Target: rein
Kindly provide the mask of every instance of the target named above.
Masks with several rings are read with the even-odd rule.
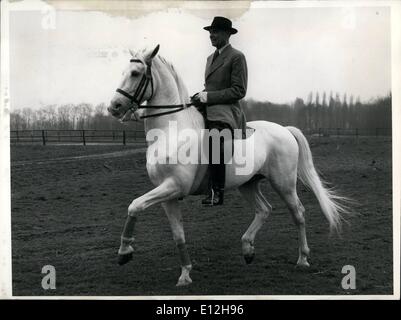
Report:
[[[148,100],[152,99],[154,92],[153,78],[151,72],[151,66],[149,63],[146,73],[142,77],[135,91],[134,96],[125,91],[119,88],[115,91],[126,97],[132,102],[132,106],[128,109],[135,113],[134,104],[138,105],[137,109],[165,109],[178,108],[173,110],[158,113],[149,115],[141,116],[140,119],[155,117],[175,113],[184,110],[186,106],[190,106],[194,105],[193,103],[173,105],[147,105],[145,106],[141,105],[141,100],[143,103],[143,97],[150,83],[151,86],[151,96]],[[137,60],[131,58],[130,62],[136,62]]]

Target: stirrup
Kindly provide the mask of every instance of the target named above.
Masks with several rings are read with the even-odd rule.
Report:
[[[202,204],[206,206],[212,206],[221,205],[223,204],[224,196],[224,189],[221,189],[215,192],[212,187],[211,192],[211,194],[205,199],[202,200]],[[218,194],[218,196],[215,195]]]

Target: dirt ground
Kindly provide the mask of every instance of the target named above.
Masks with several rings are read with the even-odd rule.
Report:
[[[133,261],[123,266],[117,266],[117,254],[120,236],[130,202],[151,188],[145,168],[145,154],[134,146],[11,146],[13,288],[14,295],[259,295],[391,294],[393,290],[392,231],[392,188],[391,137],[332,138],[309,138],[316,166],[327,181],[344,195],[356,200],[352,210],[357,214],[349,218],[350,226],[345,226],[341,237],[329,236],[327,223],[313,194],[299,184],[299,196],[306,209],[307,233],[311,254],[311,267],[307,270],[295,268],[298,250],[296,229],[284,204],[265,182],[263,186],[274,211],[256,238],[256,258],[252,264],[246,265],[242,257],[240,238],[253,219],[253,214],[236,190],[227,193],[224,207],[202,208],[199,197],[188,197],[182,202],[188,248],[193,262],[192,285],[182,288],[174,287],[180,271],[178,254],[174,244],[167,219],[160,206],[152,207],[139,215],[136,231],[136,250]],[[41,286],[42,277],[41,270],[44,265],[53,265],[56,269],[56,290],[44,290]],[[353,265],[356,271],[356,290],[344,290],[341,286],[343,265]]]

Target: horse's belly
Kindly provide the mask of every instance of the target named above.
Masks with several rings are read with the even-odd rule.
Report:
[[[261,170],[265,163],[267,158],[267,147],[263,140],[262,135],[256,131],[250,138],[243,140],[235,140],[234,145],[234,155],[231,164],[226,164],[226,188],[235,188],[245,183]]]
[[[195,195],[206,194],[208,191],[209,185],[209,181],[210,173],[208,169],[208,165],[206,164],[202,164],[197,166],[197,169],[193,183],[191,187],[190,192],[191,195]]]
[[[262,125],[262,128],[257,128],[255,132],[248,139],[238,140],[234,140],[234,155],[226,165],[226,181],[225,188],[228,189],[238,187],[251,179],[256,174],[263,172],[266,173],[265,167],[270,153],[269,148],[269,139]],[[149,162],[154,151],[156,144],[149,147],[147,155],[147,167],[150,178],[155,185],[160,184],[164,177],[170,175],[181,181],[185,185],[186,193],[195,195],[207,193],[210,174],[208,168],[207,160],[204,156],[208,147],[204,139],[201,139],[201,143],[197,145],[199,151],[197,154],[199,162],[188,165],[178,163],[175,165],[158,164],[152,165]],[[159,148],[157,154],[160,159],[169,159],[170,155],[165,152],[160,152]],[[231,142],[226,143],[231,144]]]
[[[226,179],[225,188],[228,189],[237,187],[248,181],[261,170],[265,163],[267,158],[267,146],[263,138],[263,134],[256,132],[246,140],[234,140],[234,154],[232,159],[226,165]],[[193,185],[192,186],[190,194],[203,194],[208,192],[208,182],[210,175],[207,164],[198,166]]]

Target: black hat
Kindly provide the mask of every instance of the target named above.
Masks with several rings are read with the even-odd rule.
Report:
[[[223,30],[230,31],[231,34],[235,34],[238,32],[237,29],[234,28],[233,29],[231,20],[228,19],[224,17],[216,16],[218,17],[214,17],[214,18],[211,25],[209,26],[204,27],[204,29],[208,31],[212,29]]]

